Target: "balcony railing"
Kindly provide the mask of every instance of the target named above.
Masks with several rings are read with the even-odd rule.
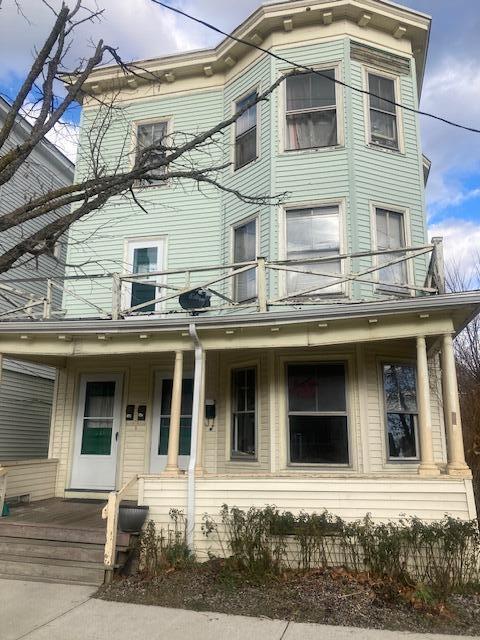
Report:
[[[16,286],[22,282],[38,281],[42,279],[0,281],[0,298],[11,303],[12,307],[0,313],[0,321],[21,316],[38,320],[63,317],[67,311],[53,308],[52,291],[57,288],[95,312],[99,317],[116,320],[146,314],[161,317],[171,314],[225,313],[236,311],[265,313],[279,307],[321,305],[326,303],[356,301],[367,299],[390,299],[417,295],[436,295],[445,293],[445,282],[442,238],[434,238],[431,244],[417,247],[352,253],[310,259],[270,261],[260,257],[250,262],[202,266],[137,274],[131,273],[114,273],[67,277],[63,279],[45,279],[46,296],[34,297]],[[111,307],[107,308],[78,293],[70,283],[85,280],[95,281],[106,279],[111,281]],[[255,293],[247,299],[239,300],[235,294],[235,279],[251,271],[255,271]],[[149,289],[148,300],[132,305],[132,289],[135,284],[147,285]],[[310,285],[293,291],[287,283],[292,274],[307,279]],[[397,273],[404,273],[405,282],[387,276],[397,268]],[[331,272],[327,266],[333,262],[341,266],[338,272]],[[418,272],[427,274],[422,284],[418,284]],[[195,307],[195,299],[202,301]],[[22,300],[15,305],[15,298]]]

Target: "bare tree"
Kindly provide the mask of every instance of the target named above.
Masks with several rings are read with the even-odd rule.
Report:
[[[30,198],[20,206],[0,214],[0,234],[34,221],[36,230],[26,235],[20,234],[21,238],[5,250],[0,249],[0,274],[25,261],[44,254],[52,254],[55,245],[73,223],[104,206],[111,198],[121,196],[129,197],[137,205],[145,209],[133,188],[140,183],[191,181],[199,185],[207,185],[230,193],[244,201],[257,204],[273,204],[282,198],[269,195],[251,195],[226,187],[221,180],[222,173],[230,164],[214,149],[222,143],[222,134],[254,103],[248,104],[233,115],[207,130],[194,134],[176,132],[142,149],[128,166],[119,158],[115,166],[109,166],[102,153],[102,143],[111,121],[123,117],[116,105],[115,96],[111,95],[108,100],[93,96],[88,98],[97,101],[98,107],[96,119],[85,138],[82,161],[87,170],[75,184],[59,188],[46,189],[40,194]],[[100,19],[102,11],[91,11],[78,0],[72,10],[64,2],[58,11],[53,10],[54,22],[50,32],[42,47],[37,51],[35,58],[0,130],[0,186],[7,184],[28,161],[31,154],[49,132],[61,123],[70,108],[82,101],[84,84],[99,65],[114,61],[123,73],[157,82],[162,80],[137,65],[125,63],[116,49],[100,41],[94,45],[92,55],[82,60],[75,69],[67,69],[66,64],[76,30],[81,23]],[[9,141],[17,119],[22,114],[26,101],[32,102],[31,95],[35,95],[33,125],[27,138],[17,145],[10,145]],[[256,102],[266,101],[282,81],[283,76],[257,97]],[[66,90],[60,98],[57,89],[60,82],[66,82]]]
[[[473,473],[477,508],[480,514],[480,316],[476,316],[460,334],[455,341],[455,347],[463,427],[463,431],[466,459]],[[455,262],[449,263],[447,271],[447,286],[450,291],[457,292],[477,289],[480,281],[480,253],[477,253],[469,275]]]

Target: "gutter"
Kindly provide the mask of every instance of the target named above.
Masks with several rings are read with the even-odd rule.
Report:
[[[195,323],[189,323],[189,333],[195,345],[195,358],[194,381],[192,414],[191,437],[191,445],[188,469],[187,496],[187,529],[186,534],[188,547],[194,552],[195,513],[196,509],[196,481],[195,474],[197,459],[197,451],[198,435],[201,418],[201,401],[205,352],[198,336]]]

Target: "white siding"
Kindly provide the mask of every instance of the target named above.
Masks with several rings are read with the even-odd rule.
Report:
[[[54,497],[55,491],[55,481],[58,461],[54,459],[46,460],[30,460],[2,463],[2,466],[7,469],[7,490],[6,494],[7,498],[25,496],[29,496],[31,501],[43,500]]]

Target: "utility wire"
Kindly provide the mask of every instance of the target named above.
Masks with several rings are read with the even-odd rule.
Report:
[[[370,96],[410,112],[430,118],[460,129],[474,133],[480,134],[480,129],[460,124],[437,115],[410,107],[398,102],[380,96],[367,90],[356,87],[344,82],[337,78],[333,78],[311,67],[297,63],[294,63],[286,58],[264,48],[258,45],[233,35],[207,22],[188,13],[159,0],[150,0],[154,3],[191,20],[231,40],[247,46],[265,53],[273,58],[297,69],[315,74],[330,81],[361,94]]]

